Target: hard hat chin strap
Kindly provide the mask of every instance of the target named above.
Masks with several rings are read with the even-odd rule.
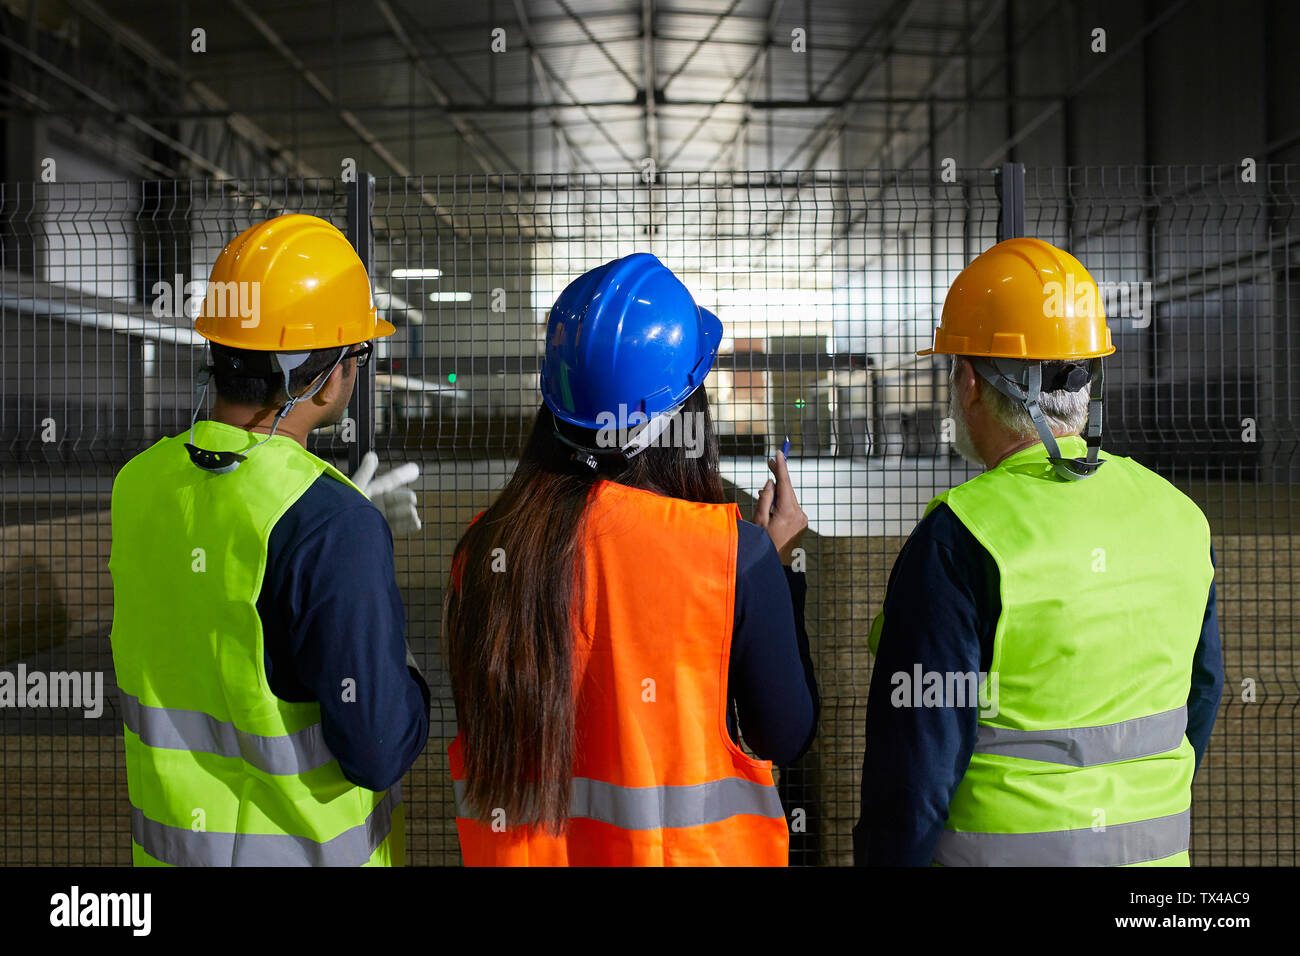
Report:
[[[560,429],[560,419],[555,418],[554,432],[557,439],[574,450],[570,460],[587,465],[593,471],[599,467],[596,455],[619,454],[626,464],[649,447],[663,433],[669,428],[674,418],[684,406],[684,401],[649,420],[624,445],[600,448],[579,443],[565,435]]]
[[[199,448],[194,445],[194,431],[198,416],[205,403],[206,393],[214,367],[206,364],[199,371],[196,382],[199,391],[190,426],[190,440],[185,446],[193,463],[204,470],[219,474],[233,472],[254,449],[271,440],[279,425],[298,403],[310,399],[324,386],[347,352],[345,345],[330,367],[319,376],[308,390],[298,396],[293,396],[290,390],[290,378],[292,371],[302,365],[310,357],[311,352],[289,353],[272,353],[275,362],[281,373],[284,393],[289,398],[277,412],[267,437],[253,445],[243,454],[230,451],[218,452]]]
[[[1058,444],[1039,405],[1042,388],[1043,360],[989,359],[973,357],[969,360],[977,372],[1000,392],[1019,402],[1028,414],[1048,454],[1048,459],[1057,475],[1063,479],[1073,481],[1085,479],[1095,473],[1104,462],[1099,457],[1102,429],[1104,376],[1101,358],[1091,358],[1089,366],[1090,385],[1088,418],[1086,428],[1087,458],[1062,458]]]

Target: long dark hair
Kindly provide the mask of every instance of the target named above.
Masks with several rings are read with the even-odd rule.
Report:
[[[575,743],[572,662],[574,628],[585,599],[580,545],[589,495],[600,478],[690,501],[720,503],[726,500],[718,466],[718,447],[703,387],[690,396],[679,414],[693,414],[702,424],[702,454],[692,458],[681,442],[652,445],[626,463],[618,454],[597,456],[598,469],[573,459],[573,449],[555,437],[555,416],[541,406],[516,471],[497,499],[463,534],[453,553],[453,583],[445,590],[443,639],[463,744],[466,789],[463,802],[485,824],[500,809],[508,826],[541,826],[554,835],[563,831],[567,821]],[[564,424],[565,434],[594,446],[594,433],[576,431]]]

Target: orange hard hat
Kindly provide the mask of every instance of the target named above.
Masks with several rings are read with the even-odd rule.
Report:
[[[194,328],[209,341],[234,348],[253,350],[299,352],[350,345],[393,334],[395,326],[378,317],[365,266],[342,232],[328,221],[306,214],[287,214],[245,229],[223,249],[212,269],[203,308]]]
[[[944,354],[1032,360],[1072,360],[1103,357],[1115,351],[1106,323],[1100,291],[1085,267],[1070,254],[1040,239],[1012,238],[1000,242],[977,257],[958,275],[945,298],[940,325],[935,331],[933,348],[922,350],[917,355]]]

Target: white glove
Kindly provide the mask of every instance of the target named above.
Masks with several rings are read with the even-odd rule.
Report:
[[[417,497],[415,491],[405,487],[419,478],[419,465],[410,461],[376,478],[379,457],[371,450],[364,455],[355,474],[350,479],[371,501],[386,519],[394,536],[408,535],[421,529],[421,525],[416,507]]]

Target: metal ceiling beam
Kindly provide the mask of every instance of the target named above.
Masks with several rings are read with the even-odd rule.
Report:
[[[790,208],[798,202],[803,189],[797,188],[790,202],[784,203],[776,222],[766,226],[764,242],[758,254],[763,254],[769,245],[782,229]],[[840,112],[840,123],[837,129],[821,143],[810,159],[811,164],[820,154],[848,125],[848,121],[857,107],[850,105]],[[1005,0],[991,0],[985,11],[986,16],[981,23],[981,30],[987,30],[998,19],[997,14]],[[899,34],[917,3],[913,0],[895,21],[895,28],[890,30],[890,41],[886,43],[887,48]],[[863,87],[873,72],[884,60],[872,65],[850,92],[850,96],[856,95]],[[949,57],[954,56],[964,45],[968,53],[976,38],[971,36],[956,44],[949,52]],[[927,87],[932,89],[949,68],[944,66],[931,80]],[[814,261],[820,260],[833,246],[834,239],[816,255]],[[805,143],[827,132],[831,128],[827,126],[811,134]],[[886,136],[886,143],[890,142],[899,130],[895,130]],[[790,158],[795,158],[803,150],[802,145]],[[886,147],[882,146],[876,153],[875,158],[879,157]],[[791,168],[788,162],[784,168]],[[846,227],[851,228],[852,222]]]
[[[814,97],[820,98],[858,54],[879,55],[889,54],[891,48],[896,54],[899,49],[896,44],[883,43],[878,47],[873,44],[873,40],[880,31],[882,25],[890,20],[892,11],[887,11],[883,16],[872,21],[868,29],[826,75],[813,92]],[[901,0],[894,6],[895,11],[906,0]],[[891,18],[897,20],[897,15]]]
[[[230,0],[231,4],[280,56],[293,66],[300,79],[313,89],[326,104],[333,107],[339,119],[353,131],[364,143],[399,175],[406,177],[412,176],[411,170],[399,159],[349,110],[342,106],[333,92],[292,50],[274,28],[242,0]]]
[[[646,156],[655,164],[659,159],[659,145],[655,107],[656,85],[655,79],[656,69],[654,41],[654,13],[653,0],[642,0],[643,64],[643,88]]]
[[[326,150],[335,151],[356,140],[344,127],[333,127],[326,136],[311,136],[310,147],[314,150]],[[783,116],[774,120],[772,125],[778,132],[802,135],[818,126],[820,121],[810,116]],[[604,120],[617,136],[625,129],[629,136],[639,139],[643,124],[642,116],[638,113]],[[425,128],[417,132],[415,139],[421,142],[444,142],[459,139],[455,131],[440,124],[424,124]],[[847,129],[880,137],[894,130],[881,124],[855,122]],[[527,122],[516,122],[494,127],[494,131],[503,135],[525,136],[529,129]],[[712,149],[726,145],[715,136],[709,139],[699,138],[700,146]],[[691,171],[708,170],[712,167],[701,165],[692,167]],[[606,168],[602,172],[619,172],[622,167]]]
[[[1120,60],[1185,6],[1189,0],[1176,0],[1114,52],[1101,57],[1099,63],[1064,94],[1053,102],[986,156],[979,164],[981,168],[991,166],[1063,108],[1067,100],[1073,99],[1099,76]]]
[[[223,118],[232,132],[246,142],[255,152],[278,158],[298,175],[307,178],[320,177],[321,173],[309,165],[273,136],[253,122],[243,112],[232,109],[226,101],[203,83],[194,79],[175,61],[168,57],[140,35],[127,27],[93,0],[67,0],[68,6],[107,34],[154,69],[182,82],[190,94],[207,109],[226,112]]]
[[[186,158],[198,168],[214,178],[223,180],[235,178],[229,171],[212,162],[189,147],[138,117],[133,113],[43,58],[5,36],[0,35],[0,44],[93,103],[111,118],[116,118]]]
[[[1002,93],[969,97],[958,95],[926,95],[910,96],[865,96],[847,100],[817,101],[790,99],[762,99],[750,101],[735,99],[656,99],[656,111],[678,109],[706,109],[727,106],[757,111],[828,112],[850,103],[864,107],[908,106],[914,109],[928,104],[955,105],[970,103],[1001,104],[1008,100]],[[589,101],[582,103],[505,103],[491,104],[459,103],[418,105],[386,103],[353,104],[352,109],[359,113],[406,113],[508,115],[549,110],[612,109],[641,112],[644,104],[638,99]],[[308,106],[273,105],[235,110],[228,108],[199,109],[137,110],[136,115],[150,122],[225,119],[239,114],[245,117],[294,114],[335,113],[337,108],[326,105]],[[100,115],[100,111],[89,107],[63,108],[51,105],[49,111],[68,117]],[[1053,102],[1059,100],[1059,94],[1017,95],[1016,102]],[[447,135],[458,136],[453,128]]]
[[[1006,97],[979,98],[963,96],[940,98],[932,94],[964,60],[958,55],[964,52],[968,58],[971,50],[999,19],[1003,6],[1002,0],[991,0],[986,5],[975,29],[949,48],[939,59],[944,65],[931,76],[918,96],[908,101],[912,104],[903,114],[898,125],[886,138],[866,162],[860,165],[870,169],[893,144],[894,140],[906,130],[909,119],[919,106],[929,103],[948,102],[962,104],[987,101],[1004,102]],[[904,102],[901,98],[895,98],[894,103]],[[1040,97],[1047,100],[1053,97]]]
[[[414,45],[407,30],[403,28],[389,0],[372,0],[389,27],[392,36],[407,54],[411,67],[416,70],[426,88],[439,106],[445,107],[451,102],[450,98],[434,77],[430,68],[419,49]],[[518,168],[500,148],[470,122],[448,112],[448,118],[460,136],[467,149],[485,172],[490,173],[502,172],[503,168],[486,155],[485,148],[492,148],[510,171],[519,172]]]
[[[180,172],[134,149],[125,143],[82,128],[75,128],[65,121],[60,125],[67,126],[71,136],[95,146],[102,155],[117,160],[123,156],[142,174],[142,178],[179,178]],[[25,102],[34,111],[57,120],[64,120],[65,113],[46,100],[8,80],[0,79],[4,89]],[[7,110],[0,112],[6,120],[15,115],[18,111]],[[102,115],[102,111],[96,111],[96,115]]]
[[[879,20],[854,44],[840,61],[828,74],[814,92],[813,99],[819,99],[821,95],[856,56],[863,52],[879,53],[886,57],[891,53],[897,54],[900,48],[896,44],[896,36],[892,37],[878,50],[871,42],[880,29]],[[737,133],[715,157],[710,165],[716,165],[723,153],[739,142],[751,118],[748,114],[738,126]],[[766,45],[772,45],[775,20],[779,13],[779,5],[773,5],[777,8],[769,10],[767,38]],[[755,100],[754,93],[757,87],[756,81],[751,87],[748,99]],[[852,95],[842,99],[841,103],[853,103],[857,98]],[[803,142],[808,143],[817,133],[814,133]],[[862,83],[854,84],[855,89],[860,88]],[[914,2],[908,13],[915,9]],[[750,67],[756,65],[756,60]]]
[[[529,60],[544,98],[548,102],[555,102],[555,97],[552,92],[549,79],[550,73],[549,68],[539,54],[526,13],[520,0],[514,0],[516,14],[527,45]],[[567,126],[554,109],[547,107],[552,130],[564,143],[570,154],[570,163],[575,166],[579,164],[590,169],[594,167],[590,159],[570,135]]]
[[[1057,0],[1024,33],[1014,47],[1013,53],[1018,54],[1029,42],[1043,24],[1053,19],[1059,11],[1069,0]],[[976,94],[997,80],[1002,68],[1001,63],[995,63],[983,78],[972,84],[972,93]],[[952,110],[943,122],[934,127],[932,134],[936,137],[945,131],[965,114],[961,107]],[[912,165],[929,146],[929,142],[923,142],[899,164],[899,168],[910,169]],[[965,53],[969,58],[973,46],[985,31],[977,27],[965,44]],[[865,205],[863,209],[852,218],[845,228],[844,236],[859,223],[865,220],[867,209]],[[836,240],[832,240],[815,255],[814,263],[818,262],[833,249]],[[1000,7],[1002,0],[991,0],[991,6]],[[979,97],[973,94],[970,101],[978,101]],[[879,256],[868,256],[868,261]],[[994,24],[999,16],[993,15]]]
[[[417,27],[411,31],[413,40],[420,46],[427,46],[440,62],[445,62],[478,97],[486,103],[490,98],[489,93],[480,86],[478,80],[464,69],[458,62],[459,58],[448,54],[444,46],[428,31]],[[337,61],[340,66],[376,66],[385,62],[383,57],[366,56],[359,62],[350,63],[341,59]]]
[[[388,24],[394,37],[410,57],[412,66],[416,68],[426,87],[442,107],[450,102],[450,97],[437,82],[422,55],[398,20],[395,12],[388,0],[373,0]],[[503,172],[501,167],[495,166],[479,144],[480,140],[484,146],[490,146],[504,161],[505,165],[510,171],[518,173],[519,169],[504,151],[486,134],[470,123],[448,113],[448,118],[465,145],[485,172],[490,175]],[[515,203],[503,200],[502,207],[519,218],[521,225],[526,222],[530,230],[536,232],[536,219],[526,213]]]
[[[624,160],[630,169],[636,166],[635,161],[608,132],[595,116],[586,111],[579,99],[550,67],[538,51],[533,31],[522,0],[513,0],[517,18],[528,47],[529,56],[546,102],[554,102],[556,98],[550,92],[550,80],[576,105],[583,110],[586,117]],[[572,138],[566,124],[552,111],[552,126],[563,139],[573,155],[590,169],[595,169],[590,160]]]
[[[229,0],[240,13],[286,61],[295,67],[301,79],[305,82],[328,104],[334,107],[340,120],[395,172],[406,179],[415,178],[411,170],[384,145],[352,112],[342,106],[327,85],[298,58],[274,29],[262,18],[248,7],[244,0]],[[427,190],[420,190],[420,197],[445,224],[459,235],[467,236],[468,232],[456,224],[455,220]]]
[[[784,0],[771,0],[765,16],[764,44],[759,45],[749,63],[731,82],[720,98],[719,104],[724,101],[747,80],[751,78],[751,84],[746,94],[745,100],[753,100],[757,89],[757,68],[763,61],[765,53],[772,40],[776,23],[784,7]],[[717,103],[692,128],[663,165],[669,168],[716,112]],[[752,117],[752,111],[747,109],[737,123],[737,129],[731,140],[721,148],[707,164],[708,168],[715,168],[723,155],[739,140]]]
[[[475,49],[450,53],[427,32],[418,30],[413,33],[413,40],[419,46],[427,45],[426,58],[440,63],[445,62],[484,103],[490,101],[487,93],[480,88],[476,80],[461,64],[462,59],[479,57],[482,50]],[[293,75],[293,71],[263,57],[256,63],[246,54],[237,55],[209,53],[208,63],[221,62],[222,68],[195,72],[195,76],[214,76],[236,63],[241,79],[252,80]],[[376,53],[358,57],[341,57],[331,63],[342,69],[377,68],[405,63],[409,57],[397,51],[388,54]],[[866,54],[880,52],[877,46],[864,47],[853,42],[840,44],[819,41],[817,47],[819,52],[830,54],[839,53]],[[571,40],[556,40],[540,42],[537,47],[540,53],[590,47],[590,41],[582,37]],[[678,36],[663,32],[661,12],[656,30],[656,43],[662,48],[665,44],[676,43],[699,45],[700,35]],[[933,54],[931,50],[898,44],[894,48],[895,57],[927,58]],[[606,36],[601,42],[607,47],[615,43],[638,43],[641,37],[638,18],[637,28],[626,35]],[[715,46],[754,48],[754,40],[715,37],[708,42]],[[294,48],[305,58],[310,58],[309,50],[321,46],[300,44]],[[788,50],[788,42],[773,41],[772,46]],[[660,83],[661,94],[667,80]]]
[[[529,58],[546,102],[556,102],[547,77],[577,106],[592,125],[625,161],[629,170],[635,169],[636,164],[607,129],[606,124],[602,122],[588,109],[579,100],[559,76],[550,67],[537,50],[535,37],[522,0],[513,0],[518,22],[528,48]],[[595,169],[594,164],[572,137],[567,126],[554,109],[550,109],[551,125],[569,148],[572,157],[591,170]],[[629,222],[638,222],[639,210],[634,206],[630,207],[620,202],[616,207],[620,214],[625,214]]]
[[[605,43],[594,35],[584,20],[569,7],[565,0],[554,0],[565,14],[582,32],[587,42],[593,45],[628,84],[633,91],[639,90],[638,80],[628,72],[609,51]],[[627,39],[640,39],[641,34]]]
[[[806,151],[810,152],[805,166],[812,167],[825,149],[839,136],[858,106],[851,101],[868,87],[893,54],[893,45],[907,27],[912,16],[924,0],[907,0],[906,4],[894,19],[886,38],[885,48],[851,86],[846,98],[847,102],[830,117],[824,126],[799,144],[780,168],[785,169],[795,168],[797,159]],[[820,89],[825,89],[829,82],[829,78]]]
[[[660,95],[682,74],[705,44],[715,42],[714,34],[724,21],[733,14],[741,0],[731,0],[729,6],[719,14],[702,36],[695,40],[692,48],[680,64],[665,79],[660,88]],[[661,34],[658,38],[662,41],[675,40],[680,39],[666,37]]]
[[[943,54],[942,60],[946,65],[932,75],[922,92],[935,89],[958,64],[963,64],[962,52],[969,59],[973,47],[1000,19],[1004,0],[989,0],[977,25],[969,34]],[[813,256],[815,265],[834,249],[835,244],[865,220],[870,203],[864,201],[861,210],[849,219],[840,236],[833,237]],[[914,108],[905,113],[900,124],[887,134],[883,142],[865,163],[857,164],[864,168],[871,168],[891,146],[894,139],[902,133]],[[953,111],[944,125],[934,128],[933,133],[936,137],[962,114],[962,108]],[[907,169],[921,152],[932,145],[932,140],[922,144],[900,168]],[[953,98],[959,104],[978,101],[973,95]],[[984,82],[999,71],[996,65]],[[1025,37],[1032,36],[1037,27],[1037,23]],[[1057,0],[1053,7],[1058,9],[1062,0]]]

